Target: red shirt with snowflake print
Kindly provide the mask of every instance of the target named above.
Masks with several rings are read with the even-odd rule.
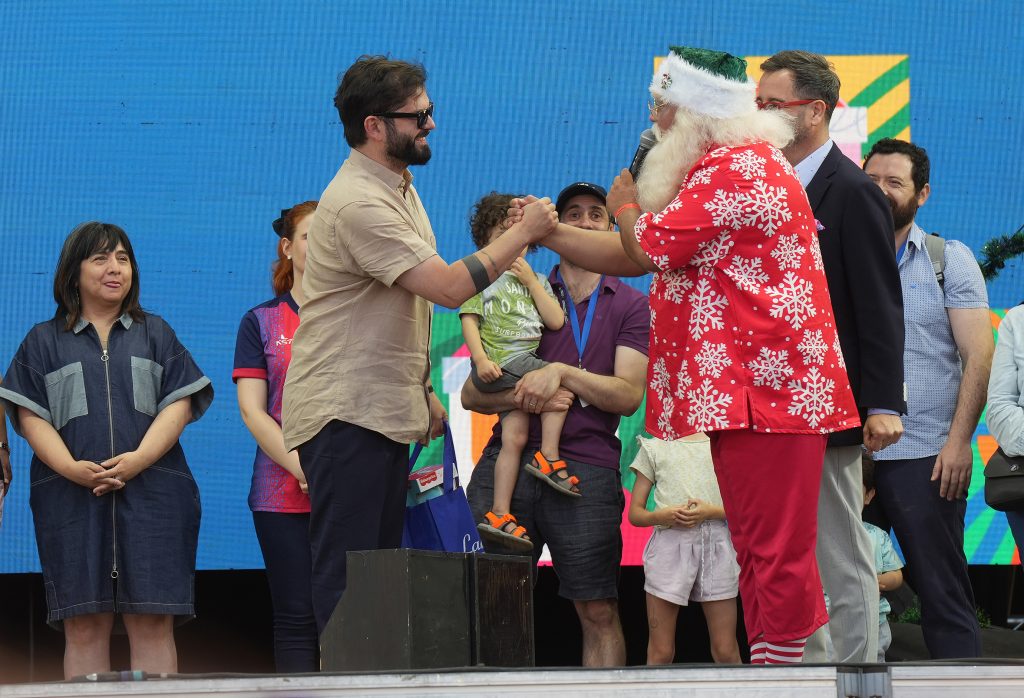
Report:
[[[660,438],[677,439],[695,432],[740,429],[785,433],[824,433],[856,427],[859,419],[839,345],[813,214],[802,185],[782,153],[770,144],[759,142],[741,146],[713,147],[690,171],[678,195],[662,212],[642,215],[634,230],[639,243],[658,268],[650,288],[651,322],[647,431]]]

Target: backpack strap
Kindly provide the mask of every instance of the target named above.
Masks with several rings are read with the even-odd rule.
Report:
[[[930,233],[925,236],[925,248],[932,264],[936,279],[941,289],[944,291],[945,246],[945,239],[934,233]]]

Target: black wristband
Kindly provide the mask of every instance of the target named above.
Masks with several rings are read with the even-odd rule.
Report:
[[[470,255],[465,257],[461,260],[467,268],[469,272],[477,292],[481,292],[487,288],[491,283],[487,272],[482,262],[474,255]]]

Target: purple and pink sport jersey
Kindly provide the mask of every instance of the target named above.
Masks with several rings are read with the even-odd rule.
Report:
[[[282,395],[287,370],[291,356],[291,342],[299,322],[298,307],[289,291],[277,297],[257,306],[246,313],[240,324],[237,337],[232,377],[235,382],[240,378],[255,378],[267,381],[267,411],[277,423],[281,424]],[[306,513],[310,511],[309,496],[301,492],[298,481],[286,470],[274,461],[257,446],[248,503],[251,510],[284,513]]]

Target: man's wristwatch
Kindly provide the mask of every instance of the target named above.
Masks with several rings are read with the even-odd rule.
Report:
[[[9,442],[5,441],[0,441],[0,449],[1,449],[9,454],[10,452]]]

